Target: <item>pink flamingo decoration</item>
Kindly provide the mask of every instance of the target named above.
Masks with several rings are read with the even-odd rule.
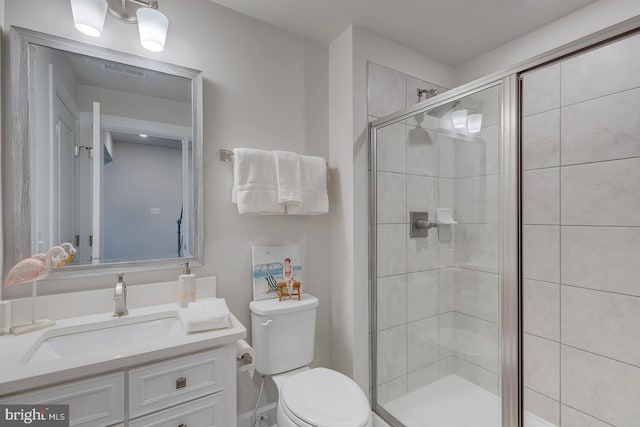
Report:
[[[48,250],[46,254],[38,254],[19,262],[11,269],[7,275],[4,286],[6,287],[32,282],[32,322],[33,323],[11,328],[11,332],[17,335],[55,325],[54,321],[44,319],[36,321],[36,307],[37,281],[45,278],[54,266],[54,261],[58,266],[61,262],[63,266],[69,258],[67,252],[60,246],[56,246]]]

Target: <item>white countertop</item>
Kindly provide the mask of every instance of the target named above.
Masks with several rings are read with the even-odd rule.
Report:
[[[33,347],[55,334],[56,329],[75,327],[102,322],[114,321],[112,312],[58,320],[56,326],[18,336],[8,335],[0,335],[0,396],[19,393],[27,390],[96,375],[164,359],[226,345],[246,337],[246,328],[231,314],[231,326],[227,328],[173,336],[155,341],[149,341],[140,345],[132,345],[116,356],[88,352],[65,358],[43,362],[35,362],[25,363],[25,357]],[[136,317],[171,312],[180,317],[176,302],[154,306],[129,309],[129,314],[121,319],[128,320]]]

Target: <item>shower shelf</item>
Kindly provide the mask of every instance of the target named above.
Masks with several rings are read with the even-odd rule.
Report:
[[[436,220],[437,224],[442,225],[451,225],[459,223],[453,218],[452,213],[452,208],[438,208],[436,211]]]

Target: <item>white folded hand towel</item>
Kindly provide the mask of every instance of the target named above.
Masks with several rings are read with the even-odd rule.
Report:
[[[285,213],[285,206],[278,203],[275,168],[272,153],[267,151],[247,148],[235,148],[233,168],[234,172],[234,183],[232,191],[232,202],[236,204],[240,214],[271,215]]]
[[[313,215],[326,214],[329,208],[329,204],[327,190],[327,168],[325,159],[313,156],[300,156],[300,164],[302,184],[302,201],[299,205],[287,207],[287,213],[291,215]]]
[[[230,313],[224,298],[219,299],[212,299],[200,300],[195,302],[189,303],[188,307],[178,309],[183,326],[187,333],[226,328],[230,326]]]
[[[293,206],[301,203],[303,197],[301,185],[302,185],[301,176],[300,156],[294,152],[273,150],[273,155],[276,172],[276,178],[278,193],[278,202],[286,206]]]

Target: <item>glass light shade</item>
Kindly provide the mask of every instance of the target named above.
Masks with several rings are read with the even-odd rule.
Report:
[[[74,24],[77,30],[89,36],[95,37],[99,37],[102,32],[105,20],[108,5],[106,0],[71,0],[71,5]]]
[[[136,14],[137,16],[140,41],[143,47],[154,52],[161,52],[164,48],[166,38],[169,24],[169,21],[167,17],[156,9],[146,7],[142,7],[137,10]]]
[[[457,129],[463,128],[466,124],[468,111],[466,109],[462,109],[460,110],[456,110],[451,113],[452,123],[453,123],[453,127]]]
[[[482,114],[480,113],[475,113],[477,114],[472,114],[468,115],[467,120],[467,125],[469,133],[477,133],[481,131],[482,123]]]

